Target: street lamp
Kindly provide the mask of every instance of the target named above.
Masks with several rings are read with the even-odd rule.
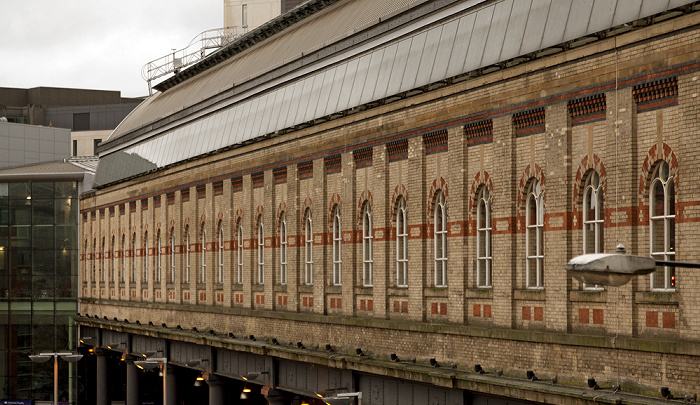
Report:
[[[148,357],[144,360],[134,361],[134,364],[141,369],[146,370],[150,370],[155,368],[162,364],[163,380],[163,404],[166,405],[168,404],[167,399],[166,380],[167,382],[167,367],[168,359],[165,357]]]
[[[54,361],[53,373],[54,385],[54,395],[53,404],[58,405],[58,363],[57,361],[59,356],[64,360],[68,362],[73,363],[79,361],[84,356],[80,354],[75,354],[71,352],[60,352],[58,353],[54,352],[52,353],[41,353],[37,355],[29,355],[30,361],[37,363],[46,363],[53,355]]]

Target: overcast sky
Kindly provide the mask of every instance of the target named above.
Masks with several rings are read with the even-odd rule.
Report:
[[[223,0],[0,0],[0,87],[30,88],[43,86],[108,90],[119,90],[124,98],[148,95],[148,87],[141,75],[141,69],[148,62],[166,55],[172,48],[183,49],[198,33],[223,26]]]

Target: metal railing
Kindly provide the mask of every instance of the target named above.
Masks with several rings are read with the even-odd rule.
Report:
[[[149,90],[149,95],[152,95],[152,81],[171,73],[177,73],[183,68],[187,67],[200,61],[213,52],[230,43],[247,32],[247,27],[241,28],[235,26],[209,30],[203,32],[199,34],[183,49],[175,50],[164,56],[149,62],[142,69],[142,77],[147,81]]]

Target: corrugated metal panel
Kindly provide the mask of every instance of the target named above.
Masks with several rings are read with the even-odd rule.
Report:
[[[644,0],[642,5],[640,18],[646,16],[656,14],[668,9],[669,7],[669,0]]]
[[[620,21],[631,21],[663,10],[658,3],[677,5],[691,1],[621,0],[501,0],[472,8],[434,25],[415,23],[413,33],[386,39],[386,43],[328,66],[320,65],[318,70],[293,81],[282,83],[272,90],[240,100],[237,104],[207,117],[185,125],[185,129],[169,132],[125,150],[126,154],[136,154],[159,167],[292,126],[473,70],[610,28]],[[262,61],[280,61],[267,54],[271,48],[283,53],[289,50],[277,44],[269,45],[248,52],[170,90],[148,99],[126,119],[135,122],[147,122],[149,116],[162,117],[225,88],[237,74]],[[135,169],[121,165],[107,153],[102,160],[96,181],[98,185],[113,181],[124,174],[133,175]],[[309,41],[323,35],[309,31],[312,26],[302,25],[289,30],[278,42],[287,43],[286,37]],[[318,24],[329,32],[342,32],[331,25],[339,24],[346,28],[353,24],[346,21],[351,18],[328,11],[328,20]],[[352,15],[365,15],[357,4],[367,4],[367,0],[343,3],[342,9],[350,11]],[[391,6],[370,5],[369,15],[382,7],[394,7],[400,0],[394,0]]]

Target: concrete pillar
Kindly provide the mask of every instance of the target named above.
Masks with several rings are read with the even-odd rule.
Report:
[[[94,350],[96,357],[97,368],[96,373],[96,405],[108,405],[109,403],[107,387],[108,387],[108,380],[107,375],[108,369],[106,352],[101,349],[97,348]]]
[[[207,378],[207,382],[209,386],[209,405],[224,405],[224,383],[221,378],[213,374],[209,374]]]
[[[165,365],[167,368],[166,386],[167,398],[167,403],[163,405],[174,405],[178,404],[177,392],[176,385],[177,376],[176,375],[176,367],[171,365]]]
[[[125,358],[127,373],[126,402],[126,405],[140,405],[139,394],[139,376],[138,372],[139,370],[134,363],[137,357],[129,355]]]

